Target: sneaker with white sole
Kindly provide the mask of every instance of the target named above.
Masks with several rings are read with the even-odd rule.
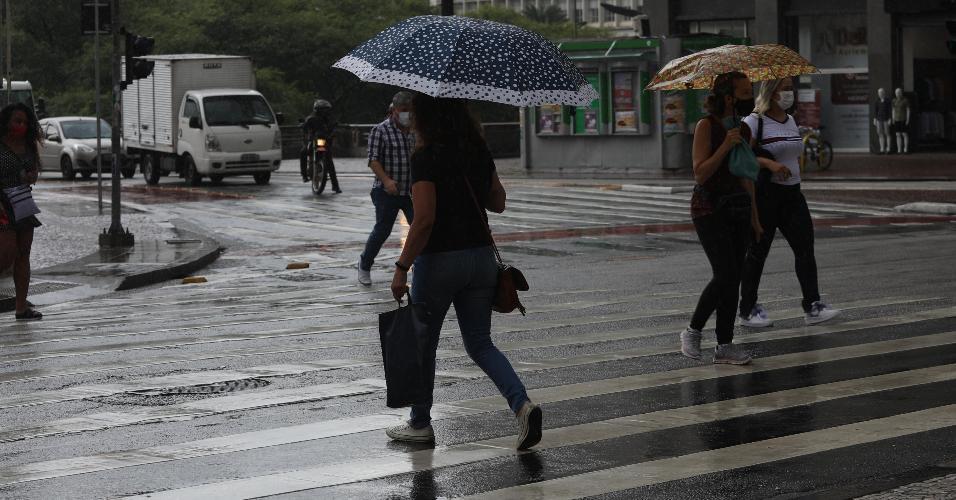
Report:
[[[767,312],[761,304],[755,304],[751,310],[750,315],[746,317],[742,315],[738,316],[739,323],[740,325],[754,328],[763,328],[773,326],[773,321],[769,319],[769,316]]]
[[[810,311],[805,314],[805,321],[807,325],[815,325],[829,320],[839,315],[841,310],[835,309],[820,301],[816,301],[811,306]]]
[[[744,365],[749,364],[752,360],[752,356],[742,349],[734,344],[721,344],[716,347],[713,362],[716,364],[723,364]]]
[[[530,401],[526,401],[517,414],[516,418],[519,424],[519,432],[516,447],[517,450],[526,450],[534,446],[540,442],[542,435],[542,413],[541,408]]]
[[[370,270],[363,270],[361,266],[361,261],[357,265],[358,272],[357,275],[357,279],[360,284],[366,286],[371,286],[372,282],[370,274]]]
[[[393,440],[407,442],[434,442],[434,433],[431,425],[418,429],[414,428],[408,421],[404,424],[386,428],[386,435]]]
[[[681,353],[685,356],[697,360],[701,360],[701,344],[702,334],[700,330],[696,330],[688,326],[680,335],[681,345]]]

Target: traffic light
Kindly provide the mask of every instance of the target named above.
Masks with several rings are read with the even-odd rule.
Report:
[[[947,47],[950,53],[956,55],[956,20],[949,20],[945,22],[950,38],[946,41]]]
[[[140,36],[127,32],[125,35],[125,57],[126,77],[123,82],[124,86],[131,84],[135,80],[145,78],[149,76],[152,72],[155,64],[153,61],[148,61],[138,58],[149,55],[152,52],[155,42],[153,38]]]

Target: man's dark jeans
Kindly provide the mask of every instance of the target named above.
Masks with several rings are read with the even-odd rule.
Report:
[[[360,263],[361,269],[368,271],[372,268],[375,259],[384,243],[390,235],[399,210],[403,212],[407,221],[411,224],[413,217],[413,209],[411,197],[407,195],[401,196],[393,196],[389,194],[381,187],[372,188],[370,195],[375,207],[376,223],[368,238]]]
[[[751,237],[752,230],[750,221],[751,209],[749,201],[742,200],[738,194],[737,203],[724,205],[711,214],[695,218],[694,223],[698,236],[712,268],[713,276],[701,294],[690,324],[691,328],[702,330],[710,316],[716,311],[716,336],[719,344],[732,343],[736,309],[743,263]]]
[[[758,242],[752,244],[746,256],[741,285],[740,315],[749,315],[757,301],[759,285],[765,262],[773,241],[777,228],[783,234],[794,254],[796,272],[803,296],[802,305],[804,311],[809,312],[813,302],[820,300],[816,262],[814,252],[814,233],[812,219],[805,199],[799,185],[789,186],[768,183],[759,188],[756,195],[760,220],[764,231],[763,238]]]

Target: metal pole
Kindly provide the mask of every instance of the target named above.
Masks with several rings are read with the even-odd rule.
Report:
[[[99,0],[96,0],[94,7],[94,43],[95,51],[94,58],[95,102],[96,132],[96,149],[97,153],[96,160],[98,191],[98,207],[100,216],[103,212],[102,173],[101,144],[101,105],[100,97],[101,93],[100,86],[100,56],[99,33],[100,28],[99,15],[99,9],[100,5]]]
[[[454,15],[454,0],[441,0],[441,16],[450,16]]]
[[[109,230],[100,235],[100,246],[125,247],[133,246],[134,239],[132,234],[124,230],[120,222],[121,208],[120,186],[121,138],[122,122],[121,75],[121,57],[123,56],[121,28],[122,23],[119,11],[119,0],[111,0],[112,18],[112,23],[111,27],[113,47],[112,60],[112,82],[113,98],[111,147],[112,155],[112,186],[111,209],[112,221]]]
[[[11,2],[10,0],[6,0],[5,6],[6,24],[6,62],[7,84],[7,104],[9,105],[12,101],[12,55],[11,44],[12,22],[10,6]]]

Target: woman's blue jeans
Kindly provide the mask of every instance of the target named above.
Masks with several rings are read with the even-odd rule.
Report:
[[[441,328],[450,305],[454,304],[465,349],[469,356],[493,381],[502,395],[506,398],[511,409],[516,413],[528,398],[525,388],[508,360],[493,343],[490,336],[492,307],[497,281],[497,265],[492,247],[481,247],[463,250],[424,254],[415,259],[411,294],[413,303],[424,303],[429,313],[428,326],[429,339],[424,356],[425,380],[428,398],[424,404],[413,405],[411,409],[411,425],[417,429],[429,425],[435,374],[435,359]]]

